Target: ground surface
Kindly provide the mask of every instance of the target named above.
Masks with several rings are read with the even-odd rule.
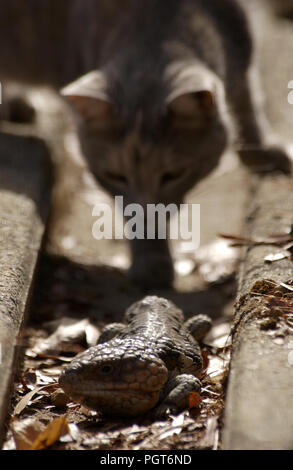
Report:
[[[17,376],[10,417],[7,421],[7,432],[4,449],[39,447],[45,438],[35,441],[48,423],[53,422],[47,434],[55,435],[51,449],[187,449],[220,448],[222,416],[226,374],[229,355],[229,322],[232,318],[236,286],[235,273],[239,252],[228,247],[228,242],[218,237],[219,232],[241,234],[248,193],[249,179],[245,170],[239,167],[236,157],[230,153],[226,155],[220,168],[189,195],[186,202],[201,203],[201,248],[196,251],[180,242],[174,244],[173,251],[177,277],[173,290],[151,292],[169,297],[182,308],[186,316],[202,312],[209,313],[214,320],[214,327],[203,348],[209,361],[203,380],[202,403],[193,403],[194,408],[164,422],[151,422],[148,416],[130,421],[106,421],[73,403],[65,403],[64,398],[56,392],[56,381],[62,368],[74,354],[85,348],[95,340],[104,324],[121,319],[127,306],[147,294],[129,283],[127,276],[129,261],[127,243],[123,241],[95,241],[91,234],[93,220],[91,213],[94,202],[109,200],[108,196],[96,186],[83,164],[71,124],[60,109],[60,104],[50,92],[35,93],[31,96],[39,109],[38,124],[34,131],[49,141],[57,170],[54,204],[46,247],[40,263],[40,276],[36,284],[30,320],[19,341],[24,353],[24,361]],[[267,103],[270,115],[285,138],[290,136],[290,126],[279,126],[288,110],[279,104],[285,102],[290,71],[287,66],[281,83],[277,66],[272,69],[269,56],[264,75],[267,91],[279,79],[279,86],[274,87],[275,97]],[[20,132],[32,132],[31,128],[21,126]],[[65,435],[59,439],[61,426]],[[57,417],[64,416],[63,420],[53,421]]]

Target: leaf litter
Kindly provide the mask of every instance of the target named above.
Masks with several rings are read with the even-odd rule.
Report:
[[[291,226],[283,233],[273,234],[268,237],[261,238],[261,237],[256,238],[252,238],[239,236],[228,234],[218,234],[222,239],[231,240],[230,247],[255,246],[272,246],[277,249],[263,258],[266,263],[271,263],[279,261],[286,259],[293,260],[293,227]]]
[[[219,317],[214,323],[212,330],[201,345],[205,369],[201,378],[202,390],[200,394],[191,394],[189,410],[185,410],[177,416],[170,415],[166,420],[154,421],[152,413],[133,419],[118,420],[115,416],[110,420],[70,400],[58,386],[58,379],[64,366],[78,353],[94,345],[104,324],[113,321],[117,321],[116,313],[111,314],[106,310],[104,318],[97,307],[101,302],[101,295],[96,286],[96,278],[87,277],[87,271],[75,272],[70,264],[67,272],[62,261],[61,266],[56,275],[56,281],[52,288],[45,280],[43,291],[38,291],[38,300],[35,304],[36,319],[22,332],[19,342],[24,352],[22,371],[16,381],[10,420],[7,424],[8,430],[3,449],[29,448],[72,449],[102,449],[106,450],[121,449],[201,449],[221,447],[221,431],[226,381],[230,357],[230,324],[226,316]],[[129,292],[128,283],[118,288],[129,304],[133,292]],[[206,262],[211,262],[214,251],[210,250],[205,256]],[[90,312],[88,316],[80,318],[83,311]],[[72,281],[76,276],[76,283],[73,288]],[[203,254],[200,265],[205,263]],[[125,309],[119,304],[119,312]],[[97,327],[97,310],[99,321]]]
[[[273,339],[276,344],[283,344],[285,336],[293,333],[293,279],[290,279],[285,282],[276,282],[270,279],[263,279],[263,280],[255,282],[250,291],[250,295],[260,299],[261,302],[258,309],[260,328],[266,331]]]
[[[120,421],[106,421],[96,412],[88,410],[71,401],[58,386],[57,380],[61,372],[63,362],[62,356],[48,357],[32,356],[30,348],[26,350],[23,372],[15,388],[14,402],[15,404],[10,422],[4,449],[43,449],[47,448],[60,449],[157,449],[161,448],[174,449],[213,448],[217,440],[217,433],[220,426],[224,400],[225,382],[229,360],[229,346],[225,348],[216,345],[227,343],[227,319],[223,322],[219,321],[207,338],[207,344],[203,344],[202,348],[206,369],[202,377],[202,394],[190,394],[190,408],[176,416],[171,415],[164,421],[153,421],[151,416],[138,417],[135,422],[130,420]],[[212,433],[208,423],[211,418],[216,422],[213,439],[205,436]],[[49,341],[44,341],[44,344],[53,344]],[[35,343],[39,345],[39,337]],[[33,344],[31,349],[36,350]],[[54,348],[58,347],[54,342]]]

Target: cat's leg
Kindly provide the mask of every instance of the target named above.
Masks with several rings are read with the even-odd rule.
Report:
[[[246,73],[228,92],[228,97],[235,119],[239,141],[237,144],[237,151],[243,163],[256,171],[264,172],[268,171],[279,170],[287,174],[291,173],[292,169],[292,161],[285,148],[276,139],[273,135],[262,108],[260,91],[255,90],[256,82],[256,78],[252,79],[248,78]]]
[[[129,272],[130,277],[133,282],[147,288],[150,287],[169,287],[172,283],[174,277],[173,264],[168,245],[168,241],[164,239],[156,239],[152,240],[144,239],[135,239],[130,241],[132,260],[132,265]]]

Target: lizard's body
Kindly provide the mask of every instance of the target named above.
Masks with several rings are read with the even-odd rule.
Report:
[[[200,315],[189,321],[185,327],[183,313],[171,301],[153,296],[146,298],[130,307],[126,313],[127,326],[118,324],[108,327],[100,341],[107,341],[89,349],[75,358],[60,378],[60,384],[66,393],[76,400],[91,408],[99,410],[108,415],[135,416],[152,409],[160,402],[161,413],[168,409],[175,411],[188,406],[188,399],[191,392],[200,390],[200,383],[197,377],[201,374],[203,365],[201,351],[195,338],[201,339],[210,327],[210,321],[206,316]]]

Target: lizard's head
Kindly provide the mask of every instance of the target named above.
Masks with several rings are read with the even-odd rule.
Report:
[[[76,357],[63,373],[59,380],[60,385],[67,394],[78,402],[89,408],[97,410],[107,415],[133,416],[145,413],[156,405],[159,399],[159,394],[168,377],[167,369],[161,360],[137,342],[125,342],[122,347],[114,339],[109,342],[93,347]]]

